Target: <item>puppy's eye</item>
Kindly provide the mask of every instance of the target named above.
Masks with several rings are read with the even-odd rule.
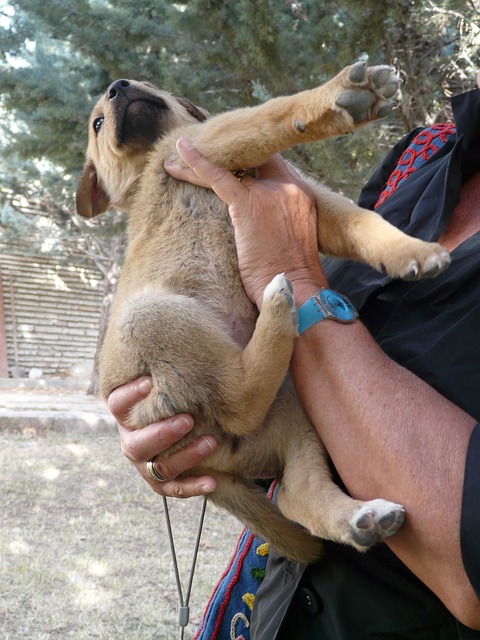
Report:
[[[93,122],[93,128],[95,132],[95,133],[97,136],[99,132],[104,121],[104,116],[96,118]]]

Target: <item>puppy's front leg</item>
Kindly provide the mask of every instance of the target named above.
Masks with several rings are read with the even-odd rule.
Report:
[[[359,207],[345,197],[335,193],[320,185],[312,183],[315,192],[317,204],[319,248],[322,253],[360,261],[371,266],[379,271],[388,273],[391,277],[414,280],[424,277],[434,277],[447,268],[451,260],[448,252],[440,244],[427,242],[407,235],[389,223],[376,213]]]
[[[361,62],[346,68],[331,80],[320,87],[291,96],[275,98],[259,106],[235,110],[221,114],[192,129],[192,135],[187,135],[203,155],[218,164],[231,169],[249,169],[260,165],[274,154],[297,144],[323,139],[351,131],[390,112],[393,107],[392,97],[397,89],[399,80],[388,66],[370,67]]]
[[[243,376],[230,403],[231,413],[222,424],[225,430],[236,435],[245,435],[259,427],[262,423],[286,375],[290,361],[297,332],[297,314],[293,298],[293,290],[290,283],[282,273],[275,277],[264,291],[263,303],[253,336],[241,355]]]

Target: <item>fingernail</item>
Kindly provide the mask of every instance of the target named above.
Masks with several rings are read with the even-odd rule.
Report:
[[[148,394],[152,389],[152,383],[150,379],[149,378],[145,378],[140,381],[140,382],[138,386],[139,391],[143,394]]]
[[[181,148],[182,149],[186,150],[192,148],[192,146],[187,140],[183,138],[179,138],[177,141],[177,149]]]
[[[189,432],[193,427],[193,421],[189,421],[186,417],[178,417],[173,420],[172,424],[172,428],[180,434],[185,434]]]
[[[197,444],[197,449],[199,453],[203,454],[207,454],[213,452],[216,447],[216,439],[211,436],[204,436]]]
[[[203,494],[207,494],[212,493],[215,489],[211,486],[208,484],[203,484],[202,486],[202,490]]]

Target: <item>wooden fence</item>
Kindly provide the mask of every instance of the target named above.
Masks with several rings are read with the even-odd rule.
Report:
[[[76,368],[88,369],[92,362],[95,351],[103,292],[102,275],[92,267],[62,264],[49,257],[27,256],[6,246],[0,246],[0,377],[23,375],[67,376]]]

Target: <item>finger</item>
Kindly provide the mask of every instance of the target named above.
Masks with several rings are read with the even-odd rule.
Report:
[[[123,454],[133,463],[140,463],[151,459],[165,451],[182,438],[193,429],[194,423],[192,416],[181,414],[166,420],[151,424],[141,429],[136,430],[132,430],[119,425],[119,429],[121,438],[121,445]]]
[[[110,395],[108,399],[108,405],[111,412],[118,423],[125,424],[128,420],[128,416],[134,405],[144,399],[150,392],[152,388],[152,383],[150,378],[142,377],[115,389]]]
[[[215,479],[209,476],[192,477],[177,479],[172,481],[161,483],[157,483],[156,486],[152,484],[151,485],[155,492],[167,497],[182,498],[187,498],[211,493],[216,490],[217,485]]]
[[[210,184],[206,181],[201,179],[190,167],[185,167],[172,163],[168,162],[164,164],[165,171],[176,179],[182,181],[188,182],[196,185],[201,187],[210,188]]]
[[[158,474],[169,481],[175,479],[182,474],[193,468],[202,461],[216,449],[217,443],[216,439],[212,435],[207,435],[188,445],[167,458],[160,460],[152,460]],[[151,479],[145,462],[144,468],[145,478]]]
[[[212,163],[208,160],[188,142],[181,137],[177,142],[177,150],[180,156],[184,161],[195,173],[202,182],[205,183],[229,206],[243,194],[245,188],[239,180],[228,170],[218,166]]]

